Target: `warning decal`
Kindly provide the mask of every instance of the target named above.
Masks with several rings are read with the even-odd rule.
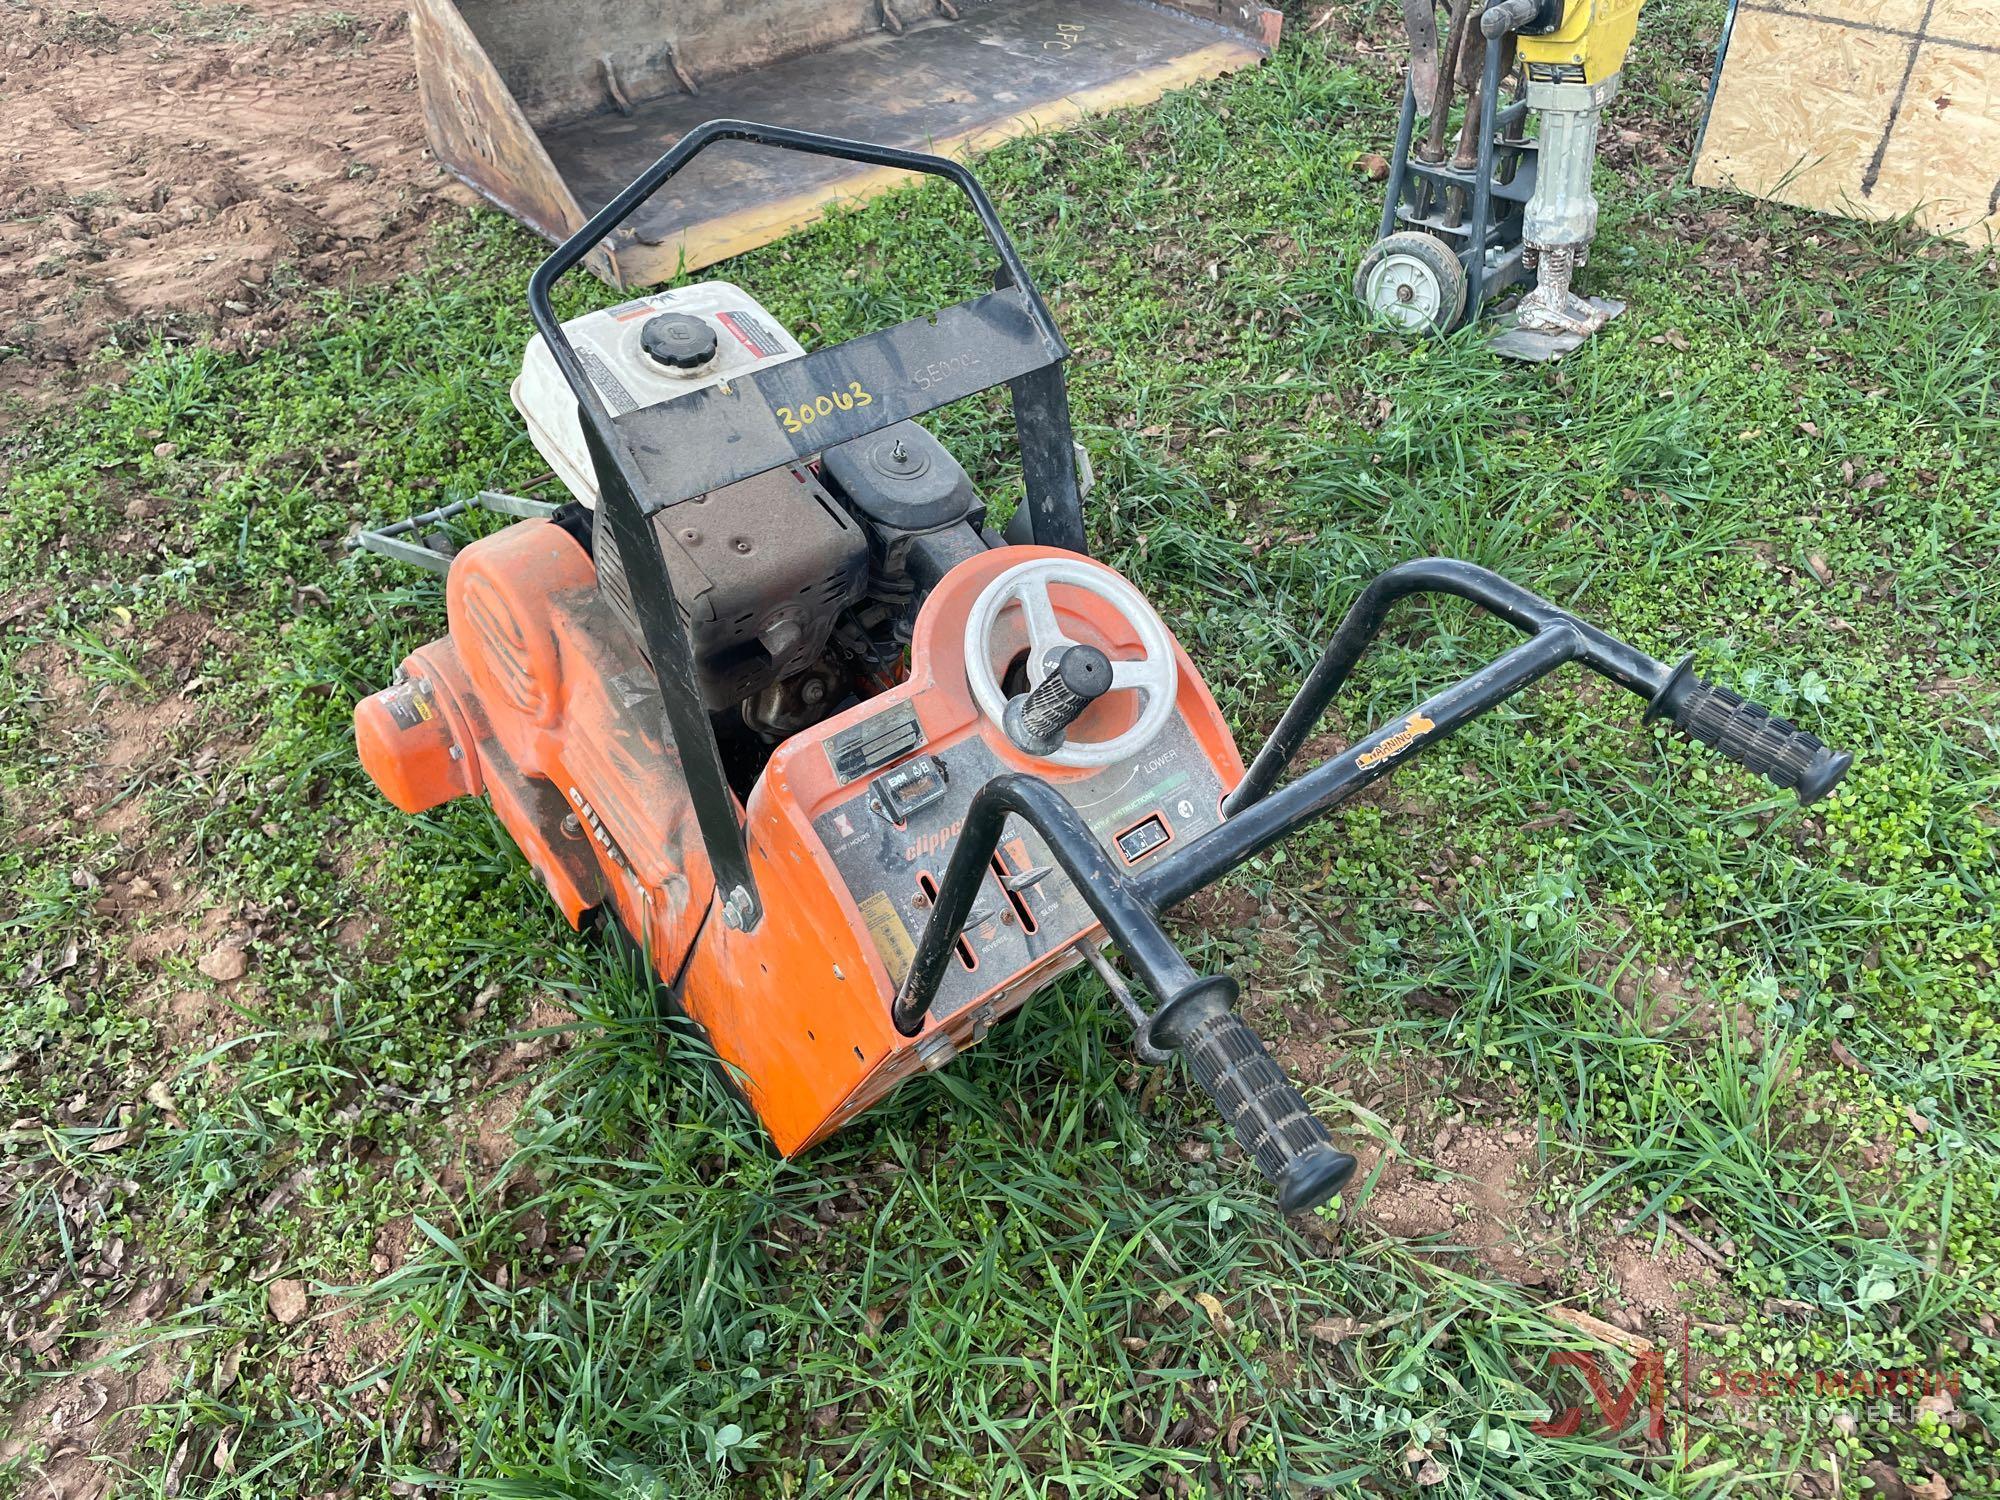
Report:
[[[716,314],[716,319],[754,355],[760,357],[770,357],[787,352],[781,337],[771,326],[753,314],[741,311],[726,311]]]
[[[396,686],[383,695],[382,703],[400,730],[411,730],[436,718],[436,709],[427,682],[421,679]]]
[[[908,972],[914,956],[914,943],[905,922],[885,891],[878,891],[859,902],[859,908],[880,955],[894,982],[900,985]]]
[[[579,343],[575,347],[578,359],[603,398],[612,415],[623,415],[637,409],[638,404],[604,359],[586,344]]]

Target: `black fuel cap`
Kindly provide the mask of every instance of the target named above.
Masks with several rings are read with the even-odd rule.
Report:
[[[641,347],[654,360],[675,369],[688,370],[700,367],[714,358],[717,350],[717,337],[711,326],[700,317],[686,314],[664,313],[650,318],[641,329]]]

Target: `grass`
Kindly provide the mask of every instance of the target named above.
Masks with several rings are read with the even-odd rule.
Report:
[[[1059,137],[1007,145],[978,166],[1072,341],[1076,421],[1098,469],[1092,540],[1159,602],[1247,742],[1269,723],[1360,583],[1396,559],[1441,552],[1496,566],[1665,657],[1694,648],[1704,669],[1862,756],[1843,791],[1808,815],[1568,674],[1534,690],[1237,879],[1237,901],[1181,929],[1204,963],[1238,973],[1257,1022],[1287,1055],[1324,1058],[1314,1102],[1374,1159],[1368,1181],[1312,1225],[1284,1225],[1183,1078],[1143,1085],[1111,1006],[1077,977],[799,1163],[781,1163],[618,949],[570,934],[483,806],[397,816],[353,764],[349,710],[443,622],[437,583],[345,554],[354,526],[533,477],[539,465],[507,403],[536,246],[489,214],[454,225],[404,284],[324,298],[308,332],[250,358],[185,344],[136,352],[125,380],[14,436],[0,540],[0,964],[15,978],[0,1016],[10,1360],[0,1384],[23,1436],[54,1449],[46,1406],[87,1376],[137,1396],[109,1475],[125,1494],[846,1495],[1618,1494],[1868,1493],[1865,1465],[1991,1493],[2000,1275],[1994,654],[2000,475],[1988,345],[2000,308],[1989,265],[1907,235],[1690,191],[1665,167],[1608,176],[1595,274],[1634,309],[1560,368],[1505,366],[1473,335],[1409,345],[1367,331],[1346,291],[1378,190],[1349,166],[1393,125],[1383,83],[1299,27],[1272,67]],[[1580,1389],[1548,1361],[1579,1338],[1548,1306],[1614,1307],[1620,1247],[1677,1244],[1678,1224],[1723,1262],[1680,1298],[1701,1369],[1946,1369],[1961,1383],[1953,1413],[1832,1400],[1694,1405],[1685,1450],[1533,1424]],[[947,195],[901,193],[725,268],[817,346],[976,288],[978,229]],[[1444,1173],[1444,1130],[1517,1130],[1533,1174],[1507,1212],[1558,1247],[1546,1281],[1506,1276],[1446,1247],[1475,1228],[1399,1236],[1374,1197]],[[1399,614],[1328,726],[1352,737],[1498,649],[1501,629],[1443,603]],[[1685,133],[1701,13],[1664,7],[1649,22],[1624,109]],[[1016,484],[1000,405],[979,400],[937,424],[1001,511]],[[274,1282],[308,1292],[305,1322],[274,1318]],[[39,1495],[32,1450],[0,1482]]]

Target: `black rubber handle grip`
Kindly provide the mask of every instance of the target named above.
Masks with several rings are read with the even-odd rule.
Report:
[[[1811,805],[1829,793],[1850,768],[1852,754],[1832,752],[1818,737],[1729,690],[1706,682],[1691,671],[1691,656],[1679,663],[1648,709],[1647,720],[1664,715],[1686,734],[1784,789],[1793,789],[1801,805]]]
[[[1010,700],[1004,711],[1003,726],[1016,746],[1032,754],[1047,755],[1062,747],[1065,729],[1111,686],[1112,664],[1100,649],[1086,644],[1071,644],[1045,678],[1028,693]]]
[[[1240,1145],[1277,1189],[1279,1207],[1288,1214],[1317,1207],[1339,1192],[1356,1168],[1355,1158],[1334,1148],[1323,1125],[1311,1113],[1301,1095],[1252,1030],[1229,1006],[1236,988],[1231,980],[1209,980],[1160,1009],[1151,1022],[1147,1039],[1156,1046],[1180,1051],[1194,1076],[1232,1128]]]
[[[1490,6],[1481,13],[1479,21],[1481,32],[1487,39],[1496,39],[1537,19],[1543,9],[1542,0],[1505,0],[1499,4]]]

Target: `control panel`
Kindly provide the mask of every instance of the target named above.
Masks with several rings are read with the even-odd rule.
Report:
[[[900,983],[912,960],[973,796],[989,779],[1009,769],[976,731],[911,754],[914,717],[903,704],[828,739],[826,749],[849,794],[822,811],[813,826],[841,876],[892,979]],[[948,1017],[1004,987],[1050,954],[1071,944],[1096,920],[1037,834],[1015,818],[1009,824],[931,1011],[936,1018]],[[1219,825],[1224,785],[1185,721],[1177,715],[1143,752],[1126,761],[1056,783],[1114,859],[1140,870],[1172,848]],[[863,768],[861,746],[894,747],[894,754]]]

